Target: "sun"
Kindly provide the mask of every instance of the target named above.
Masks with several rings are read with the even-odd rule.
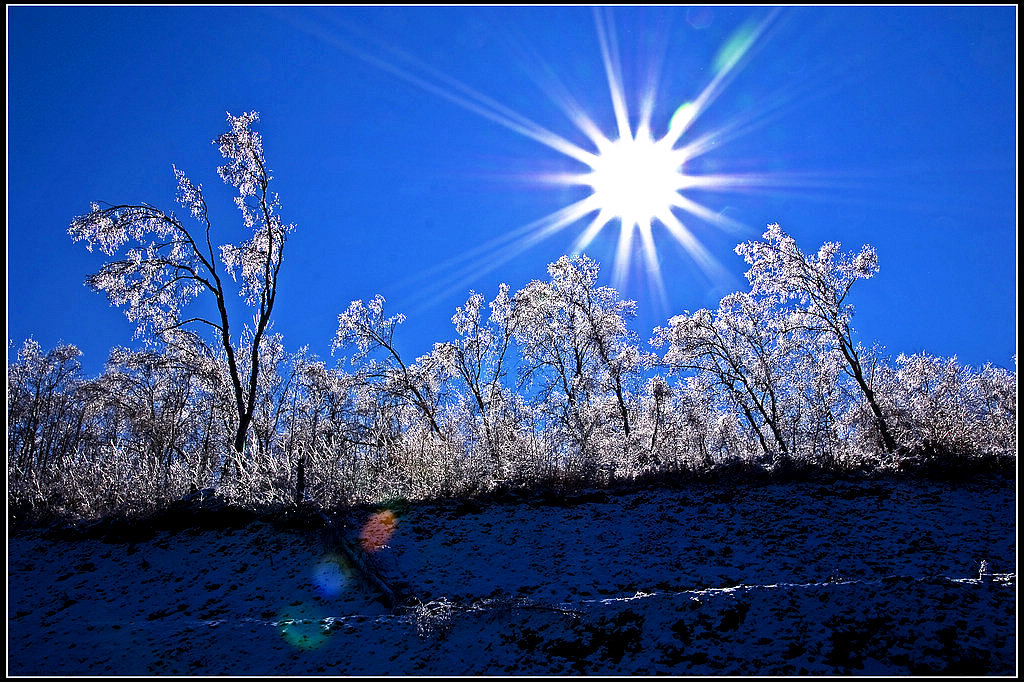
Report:
[[[651,134],[649,121],[645,116],[633,133],[624,102],[620,97],[615,100],[619,118],[617,139],[611,140],[588,121],[579,121],[597,153],[575,156],[589,171],[553,178],[558,183],[590,187],[590,195],[575,205],[579,218],[592,214],[591,222],[577,237],[573,246],[574,254],[584,251],[606,227],[618,223],[619,230],[612,275],[614,285],[622,286],[632,262],[634,238],[639,237],[644,266],[654,294],[664,299],[664,292],[654,234],[655,227],[665,230],[686,249],[698,264],[709,274],[720,267],[676,213],[702,214],[705,219],[712,212],[686,196],[685,190],[708,182],[708,178],[688,175],[685,170],[686,161],[695,155],[695,145],[676,146],[694,115],[694,106],[690,102],[679,107],[663,137],[656,138]]]
[[[620,220],[624,229],[650,225],[679,205],[680,191],[688,184],[682,170],[687,157],[684,151],[672,148],[670,140],[666,137],[655,141],[645,129],[632,136],[626,136],[614,141],[598,140],[598,156],[590,163],[591,171],[580,177],[580,182],[592,188],[593,202],[606,217]]]
[[[699,191],[738,191],[767,181],[749,173],[695,173],[686,166],[721,145],[722,141],[752,128],[751,121],[740,118],[695,135],[693,123],[701,119],[747,58],[778,10],[772,10],[760,21],[740,25],[720,48],[709,70],[712,79],[691,99],[677,107],[662,136],[653,135],[655,102],[665,103],[665,93],[656,93],[653,78],[646,88],[633,89],[636,99],[628,96],[620,61],[616,32],[610,8],[593,8],[595,26],[614,116],[613,130],[604,132],[546,63],[527,70],[583,136],[575,142],[448,75],[402,52],[402,66],[364,51],[316,26],[308,28],[334,45],[422,89],[550,149],[580,165],[573,171],[528,173],[532,182],[590,189],[581,198],[527,224],[503,231],[492,239],[463,250],[451,259],[418,270],[415,279],[430,277],[433,302],[566,229],[578,230],[569,251],[576,255],[589,247],[604,230],[619,228],[612,272],[612,286],[623,287],[638,257],[657,303],[664,308],[667,300],[660,264],[659,245],[674,240],[711,281],[722,281],[729,276],[691,227],[696,223],[740,232],[746,227],[697,199]],[[647,67],[655,75],[662,66],[654,59]],[[639,107],[631,113],[629,101],[639,102]]]

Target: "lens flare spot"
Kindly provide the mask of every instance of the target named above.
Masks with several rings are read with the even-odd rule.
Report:
[[[372,514],[362,528],[359,538],[364,551],[372,553],[386,546],[395,530],[397,518],[394,512],[389,509]]]
[[[340,555],[331,554],[321,559],[313,569],[313,579],[314,587],[321,596],[332,598],[337,597],[341,595],[353,577],[354,573],[347,559]]]
[[[716,74],[731,70],[753,44],[757,34],[756,26],[751,24],[743,25],[733,33],[718,53],[714,61],[713,67]]]
[[[698,112],[695,103],[691,102],[686,102],[677,108],[670,120],[669,131],[681,131],[686,129],[695,118]]]
[[[277,628],[284,640],[297,649],[308,650],[319,648],[329,637],[332,630],[333,619],[320,617],[310,606],[302,605],[287,610],[281,614],[276,623]]]

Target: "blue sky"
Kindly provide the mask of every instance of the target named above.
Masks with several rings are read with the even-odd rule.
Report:
[[[922,351],[1011,367],[1016,347],[1016,7],[619,7],[597,11],[586,7],[8,7],[8,337],[17,346],[29,335],[48,348],[62,340],[82,347],[86,372],[98,373],[111,346],[131,343],[132,327],[122,313],[82,283],[104,261],[67,237],[67,225],[93,201],[144,202],[175,209],[172,163],[204,186],[220,243],[240,240],[239,221],[229,190],[215,174],[221,158],[210,141],[226,128],[225,112],[260,111],[264,147],[286,220],[298,225],[288,244],[274,324],[291,350],[303,345],[327,358],[338,317],[351,300],[384,294],[390,311],[408,314],[398,344],[409,360],[455,334],[449,318],[473,288],[491,298],[502,281],[515,289],[546,275],[545,266],[576,247],[595,215],[583,216],[540,238],[542,219],[588,196],[589,188],[552,182],[551,177],[583,173],[588,168],[550,144],[556,139],[592,153],[596,148],[563,105],[571,100],[609,140],[618,137],[608,63],[634,130],[647,92],[651,132],[660,138],[682,104],[699,101],[701,107],[677,144],[703,143],[682,169],[693,177],[733,180],[682,192],[703,215],[676,208],[677,219],[705,252],[704,265],[659,222],[651,229],[652,262],[637,238],[620,254],[618,224],[613,221],[587,242],[585,252],[602,263],[602,279],[640,303],[635,329],[644,341],[673,314],[715,305],[724,294],[744,287],[745,263],[731,250],[777,220],[808,251],[831,239],[853,250],[868,242],[879,251],[880,274],[857,287],[855,324],[864,343],[880,342],[892,355]],[[656,261],[662,289],[650,272]]]

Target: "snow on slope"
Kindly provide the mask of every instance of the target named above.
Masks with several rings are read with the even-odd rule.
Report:
[[[24,530],[8,540],[8,672],[12,674],[921,674],[1013,674],[1016,669],[1015,491],[1013,481],[950,483],[865,482],[705,485],[488,503],[403,504],[350,514],[348,532],[386,581],[407,597],[409,607],[386,609],[318,530],[255,520],[236,528],[167,530],[89,540]],[[978,579],[978,563],[986,558],[997,578],[984,583]]]

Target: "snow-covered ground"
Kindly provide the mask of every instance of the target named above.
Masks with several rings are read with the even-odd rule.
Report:
[[[405,504],[364,510],[337,521],[374,569],[407,605],[390,609],[353,569],[327,532],[309,523],[238,519],[222,528],[194,527],[191,516],[180,528],[96,531],[89,535],[23,530],[8,539],[8,673],[13,674],[665,674],[1016,674],[1016,596],[1015,493],[1013,481],[975,480],[955,485],[904,481],[705,485],[500,501]],[[987,560],[993,579],[978,579],[979,561]]]

